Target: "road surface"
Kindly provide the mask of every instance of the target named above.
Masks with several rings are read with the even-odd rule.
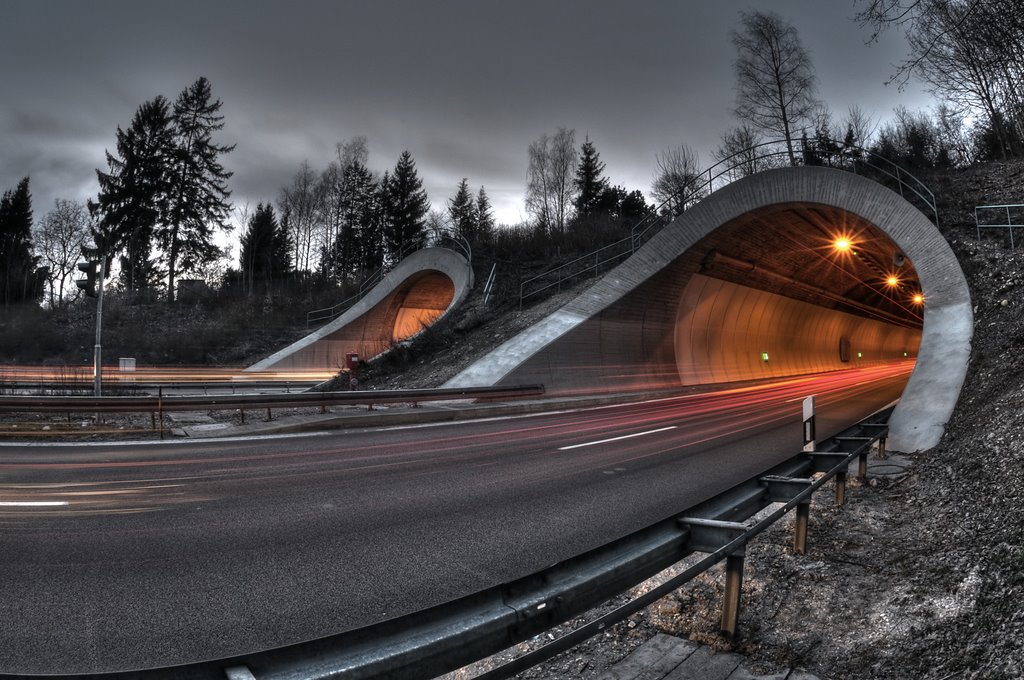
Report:
[[[801,446],[800,401],[808,394],[818,395],[818,432],[825,437],[896,399],[907,381],[912,362],[775,381],[754,387],[608,407],[437,425],[398,427],[260,439],[88,445],[0,445],[0,673],[73,673],[137,669],[226,657],[321,637],[408,613],[524,575],[671,516],[794,454]]]

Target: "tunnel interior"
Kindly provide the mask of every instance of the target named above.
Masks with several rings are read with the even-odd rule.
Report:
[[[683,255],[676,272],[686,280],[677,307],[674,337],[675,362],[682,384],[713,383],[827,371],[915,358],[920,343],[924,301],[917,272],[906,254],[880,228],[849,212],[822,204],[792,203],[775,205],[743,214],[712,232]]]
[[[346,355],[352,353],[357,354],[363,362],[381,354],[397,343],[412,337],[434,322],[447,311],[455,299],[456,286],[449,274],[436,270],[424,269],[414,273],[399,284],[381,300],[355,319],[280,359],[272,366],[275,371],[302,371],[317,370],[332,374],[344,366]]]
[[[503,382],[547,381],[550,390],[644,389],[693,384],[721,383],[845,369],[893,361],[913,361],[920,345],[925,299],[916,298],[922,288],[913,262],[885,232],[860,216],[829,205],[806,202],[786,202],[747,211],[716,228],[623,297],[568,332],[559,342],[550,344],[508,376]],[[578,357],[589,359],[581,366]]]
[[[409,281],[409,286],[402,294],[402,289],[396,292],[394,300],[397,306],[391,326],[391,342],[400,342],[415,335],[431,324],[444,313],[454,299],[455,289],[453,281],[447,275],[434,271],[429,271]]]

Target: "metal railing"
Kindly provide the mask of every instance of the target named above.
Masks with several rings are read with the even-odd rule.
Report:
[[[448,672],[515,645],[590,610],[695,553],[705,554],[700,560],[645,593],[569,633],[502,666],[477,676],[477,680],[506,678],[559,654],[658,600],[723,560],[727,572],[721,631],[728,637],[736,635],[746,544],[795,509],[794,552],[805,554],[812,495],[830,481],[835,479],[835,504],[844,505],[848,468],[857,459],[859,477],[867,476],[867,457],[877,441],[879,457],[884,457],[890,410],[877,414],[842,432],[812,452],[802,452],[712,498],[632,534],[509,583],[409,615],[353,631],[279,649],[177,667],[91,676],[98,680],[290,680],[313,678],[346,680],[427,679]],[[782,504],[752,524],[748,520],[774,504]]]
[[[231,394],[203,396],[182,395],[166,396],[116,396],[102,397],[80,396],[0,396],[0,412],[65,413],[148,413],[178,411],[263,409],[337,405],[364,405],[486,398],[515,398],[543,395],[544,385],[520,385],[515,386],[328,392],[312,392],[265,394]]]
[[[990,228],[1007,229],[1009,233],[1011,249],[1015,247],[1014,243],[1013,228],[1024,228],[1024,204],[1008,204],[1006,205],[984,205],[975,207],[976,228],[978,240],[981,240],[981,230]],[[1006,223],[991,224],[982,222],[978,211],[998,211],[1000,215],[1005,213],[1006,219]],[[1011,211],[1015,211],[1019,216],[1014,223]]]
[[[559,291],[564,283],[585,276],[593,276],[629,257],[662,228],[696,202],[738,179],[761,171],[789,165],[789,153],[781,139],[759,144],[726,157],[698,174],[688,184],[657,206],[632,227],[629,236],[525,280],[520,283],[520,308],[526,300],[556,286]],[[827,148],[821,148],[817,142],[809,142],[805,147],[802,141],[794,142],[794,153],[799,165],[815,165],[841,169],[865,176],[893,189],[924,212],[931,212],[930,218],[938,225],[938,211],[934,195],[923,182],[895,163],[866,149],[837,142],[827,142]]]
[[[307,312],[307,328],[315,323],[327,323],[337,318],[357,303],[403,260],[414,252],[429,247],[452,247],[465,256],[472,265],[472,250],[468,241],[453,231],[445,229],[433,231],[416,240],[406,243],[390,263],[386,263],[362,280],[356,293],[333,306]]]

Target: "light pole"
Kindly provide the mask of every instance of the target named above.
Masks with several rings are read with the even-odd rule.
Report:
[[[105,258],[101,255],[99,261],[89,260],[77,263],[77,268],[85,274],[86,278],[76,280],[76,285],[90,297],[97,297],[94,354],[94,396],[102,396],[102,366],[101,359],[102,353],[101,336],[105,270]],[[83,252],[84,256],[89,256]]]

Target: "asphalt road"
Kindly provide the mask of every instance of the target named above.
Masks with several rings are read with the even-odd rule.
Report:
[[[225,657],[321,637],[404,614],[522,576],[677,513],[794,454],[800,447],[800,400],[809,393],[818,395],[818,433],[826,437],[899,397],[912,364],[786,380],[753,388],[575,411],[457,423],[247,440],[77,446],[0,444],[0,673],[74,673],[137,669]]]

